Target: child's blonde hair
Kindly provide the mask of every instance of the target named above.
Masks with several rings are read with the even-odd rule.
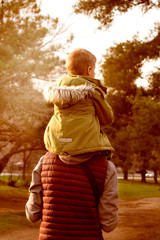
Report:
[[[73,51],[68,55],[67,62],[67,67],[69,74],[74,75],[85,75],[89,66],[95,66],[96,60],[96,58],[92,53],[85,49],[80,48]]]

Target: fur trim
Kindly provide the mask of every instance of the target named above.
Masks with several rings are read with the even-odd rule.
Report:
[[[84,84],[86,85],[70,86],[51,86],[46,88],[43,94],[46,101],[48,102],[52,102],[55,104],[59,105],[67,104],[69,103],[74,104],[79,101],[83,100],[88,97],[92,97],[95,92],[95,89],[91,86],[93,85],[88,85]]]

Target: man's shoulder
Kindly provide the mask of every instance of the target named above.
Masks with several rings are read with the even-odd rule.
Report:
[[[106,178],[107,182],[111,180],[112,179],[117,179],[117,173],[116,168],[113,162],[109,161],[108,162],[107,170],[106,174]]]

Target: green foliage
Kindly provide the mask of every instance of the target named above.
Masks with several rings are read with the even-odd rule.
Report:
[[[152,8],[157,8],[159,7],[159,3],[154,2],[156,1],[152,1],[144,0],[145,1],[138,0],[132,1],[120,0],[116,1],[108,0],[82,0],[78,1],[74,6],[75,12],[78,13],[83,13],[87,15],[93,15],[93,17],[101,23],[100,29],[103,25],[106,28],[110,27],[114,19],[115,15],[119,13],[119,14],[127,12],[130,9],[137,6],[141,7],[142,11],[145,12]]]
[[[121,13],[119,14],[124,13],[136,6],[140,6],[143,12],[144,11],[145,12],[150,9],[159,7],[159,3],[157,3],[153,0],[154,1],[142,0],[136,0],[132,1],[128,0],[129,1],[123,0],[114,1],[110,0],[81,0],[79,1],[74,6],[75,12],[78,13],[83,13],[87,15],[93,15],[93,17],[101,23],[100,29],[103,25],[106,28],[110,27],[113,21],[116,14]]]
[[[155,154],[159,153],[160,155],[160,149],[159,145],[160,139],[160,128],[159,124],[160,114],[160,105],[159,103],[154,101],[151,97],[137,97],[134,102],[133,109],[133,123],[131,126],[131,130],[132,128],[131,134],[133,139],[132,144],[134,151],[138,156],[141,161],[141,169],[145,169],[145,170],[150,168],[149,162],[153,157],[153,155],[158,156]]]
[[[9,82],[15,83],[15,77],[17,76],[16,82],[21,83],[32,77],[37,77],[43,79],[45,74],[46,76],[45,80],[47,80],[48,72],[53,71],[57,65],[61,64],[60,59],[55,55],[55,51],[50,52],[50,49],[44,48],[44,39],[48,37],[52,33],[57,30],[58,19],[52,19],[48,17],[40,16],[38,6],[36,5],[36,1],[28,1],[4,1],[2,8],[3,8],[3,12],[1,25],[0,38],[1,53],[0,64],[1,70],[4,74],[9,73]],[[61,46],[55,44],[58,51]],[[13,11],[16,7],[19,11]],[[43,26],[47,24],[47,27]]]
[[[147,94],[151,96],[152,96],[152,99],[153,97],[155,101],[159,101],[160,91],[160,69],[158,69],[157,72],[152,73],[150,77],[149,78],[149,89],[147,90]]]
[[[142,42],[136,39],[132,40],[134,41],[126,41],[125,43],[121,43],[117,44],[113,47],[109,48],[104,56],[105,60],[103,64],[102,65],[102,72],[104,79],[106,85],[116,90],[116,91],[123,92],[127,95],[135,95],[136,91],[136,84],[135,82],[137,78],[141,77],[141,68],[143,64],[144,59],[156,59],[159,55],[159,43],[157,43],[156,39],[154,39],[150,41]],[[160,32],[158,32],[159,37],[160,36]]]
[[[133,159],[133,157],[131,145],[131,139],[130,132],[128,128],[121,128],[116,135],[116,138],[114,142],[115,150],[116,150],[115,154],[117,158],[116,163],[117,165],[122,167],[123,171],[127,171],[131,168]]]
[[[157,171],[160,170],[160,164],[159,159],[160,149],[159,145],[160,139],[160,130],[159,126],[160,112],[160,106],[159,102],[154,101],[154,99],[150,97],[138,96],[138,94],[133,102],[132,111],[132,116],[124,128],[121,124],[121,126],[116,133],[113,141],[114,147],[116,151],[115,154],[116,164],[122,167],[123,171],[128,171],[131,167],[134,172],[138,170],[142,172],[143,176],[143,181],[145,181],[145,173],[147,169],[152,169],[157,175]]]
[[[149,162],[150,168],[151,169],[155,172],[159,171],[160,169],[160,150],[158,146],[159,145],[155,145],[151,153],[151,158]]]
[[[133,151],[131,151],[128,145],[132,145],[132,138],[130,128],[126,127],[133,123],[133,111],[132,107],[134,103],[135,96],[138,94],[139,90],[136,84],[136,79],[141,77],[141,69],[144,59],[157,58],[159,54],[159,46],[156,39],[150,41],[142,42],[135,38],[133,41],[128,41],[124,43],[119,43],[107,50],[104,56],[104,61],[102,65],[102,72],[106,86],[109,87],[108,99],[114,111],[115,117],[115,122],[110,129],[110,133],[113,144],[117,154],[117,160],[121,167],[128,169],[132,166],[129,156],[133,155]],[[150,95],[155,98],[158,98],[159,89],[158,85],[159,81],[158,75],[154,74],[150,80],[149,90],[143,90],[140,94]],[[145,106],[141,106],[142,108]],[[143,129],[143,123],[142,126]]]

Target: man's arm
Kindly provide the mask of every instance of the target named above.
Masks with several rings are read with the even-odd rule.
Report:
[[[32,222],[35,222],[41,219],[42,211],[42,192],[41,175],[42,163],[43,157],[42,157],[34,169],[32,173],[32,179],[31,184],[29,190],[30,193],[29,198],[26,204],[25,209],[27,219]]]
[[[104,186],[104,190],[102,195],[100,199],[98,208],[99,214],[100,223],[102,228],[105,232],[109,232],[115,229],[117,225],[118,221],[118,205],[117,207],[118,201],[118,187],[116,170],[114,165],[112,162],[108,161],[108,165],[106,177]]]

